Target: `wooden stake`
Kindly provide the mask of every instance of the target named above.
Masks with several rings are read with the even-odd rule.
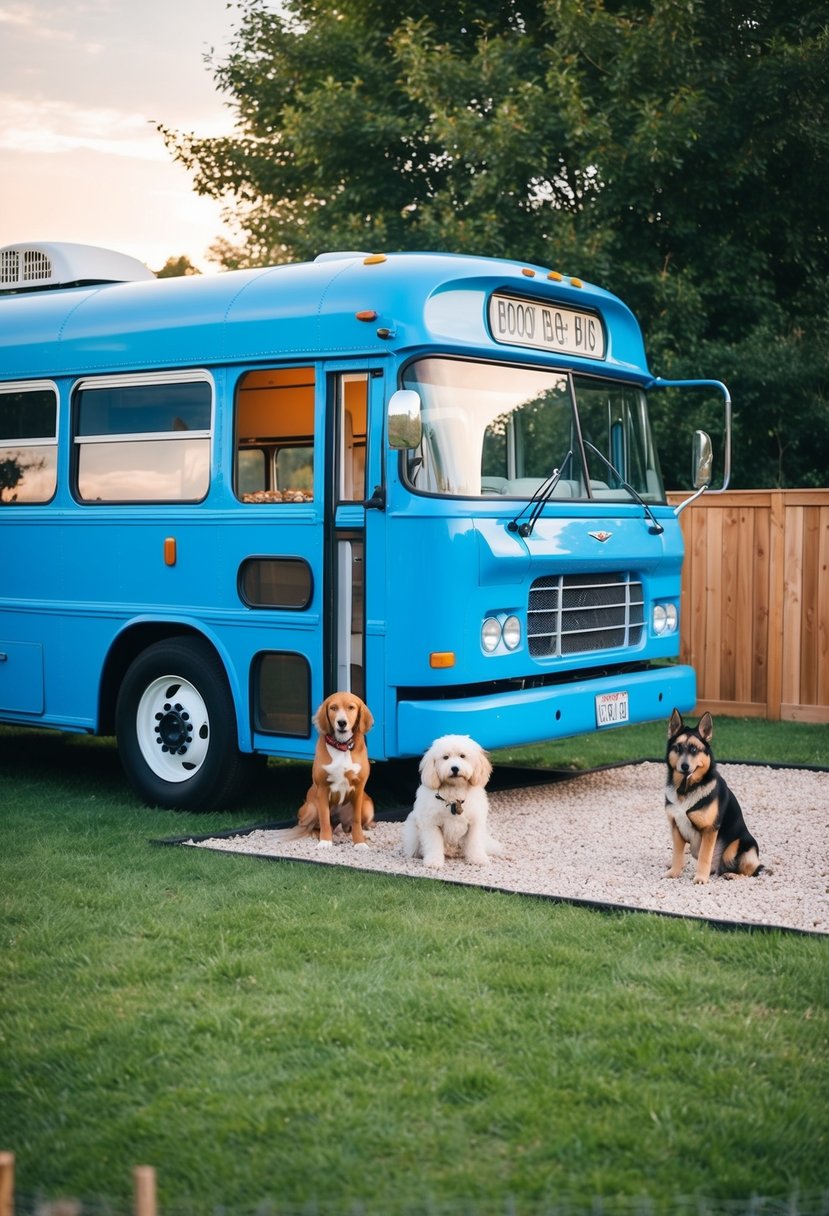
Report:
[[[14,1155],[10,1152],[0,1152],[0,1216],[13,1216],[14,1210]]]
[[[135,1216],[157,1216],[156,1187],[156,1176],[155,1169],[150,1166],[137,1166],[133,1168],[134,1191],[134,1208]]]

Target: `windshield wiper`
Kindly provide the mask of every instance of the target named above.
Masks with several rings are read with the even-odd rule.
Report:
[[[658,535],[664,533],[664,528],[656,519],[648,505],[638,492],[628,483],[624,480],[619,472],[611,462],[591,442],[584,440],[584,446],[594,452],[617,480],[620,487],[628,492],[643,508],[650,523],[648,530],[650,534]]]
[[[570,449],[559,467],[546,479],[529,500],[525,506],[508,524],[508,531],[515,532],[524,537],[530,536],[545,504],[547,503],[573,456],[573,450]],[[529,508],[532,508],[529,519],[522,523],[518,523]]]

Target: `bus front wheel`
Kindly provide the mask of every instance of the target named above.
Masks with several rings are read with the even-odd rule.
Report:
[[[175,638],[152,645],[132,662],[121,685],[116,706],[116,732],[120,759],[129,782],[147,804],[181,810],[208,810],[229,802],[239,792],[249,759],[238,752],[233,700],[222,665],[212,648],[199,638]]]

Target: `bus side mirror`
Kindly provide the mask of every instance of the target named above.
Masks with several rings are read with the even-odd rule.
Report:
[[[710,437],[705,431],[696,430],[693,437],[692,460],[693,486],[696,491],[710,486],[712,480],[713,460],[713,450]]]
[[[422,437],[421,404],[419,396],[415,390],[395,390],[389,400],[388,407],[388,437],[390,448],[397,450],[415,449],[420,445]]]

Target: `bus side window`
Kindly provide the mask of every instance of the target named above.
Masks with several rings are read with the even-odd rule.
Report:
[[[238,499],[247,503],[309,502],[313,499],[314,443],[314,371],[312,367],[254,370],[243,375],[237,386],[235,428],[235,488]]]
[[[53,385],[27,386],[16,390],[4,389],[0,394],[0,505],[48,502],[55,494],[57,473],[57,396]]]
[[[206,374],[195,372],[91,379],[80,382],[75,393],[75,465],[77,493],[81,501],[95,503],[164,502],[196,502],[205,498],[209,489],[212,403],[212,384]]]

